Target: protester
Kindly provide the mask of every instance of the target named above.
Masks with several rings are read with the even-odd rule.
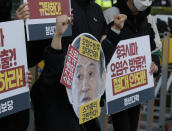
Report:
[[[14,130],[19,131],[26,131],[29,123],[29,110],[25,110],[8,116],[6,117],[0,118],[1,128],[0,126],[1,130],[8,131]],[[0,3],[0,22],[10,21],[11,19],[12,0],[1,0]],[[31,87],[32,83],[32,76],[30,72],[27,73],[27,77],[28,81],[27,82],[29,83],[29,87]]]
[[[37,91],[35,95],[40,96],[38,97],[34,97],[34,105],[36,121],[36,126],[37,130],[41,131],[45,131],[49,130],[54,131],[61,130],[68,131],[66,130],[81,131],[94,131],[101,130],[99,126],[94,122],[90,122],[82,125],[79,125],[79,123],[78,119],[75,115],[74,110],[73,112],[72,106],[69,102],[66,91],[66,87],[61,84],[60,81],[61,75],[64,65],[66,50],[63,46],[63,44],[67,44],[62,41],[62,35],[65,31],[67,29],[68,23],[68,18],[65,14],[56,18],[56,31],[53,38],[51,45],[51,46],[46,47],[44,57],[45,55],[45,66],[41,75],[37,82],[35,84],[33,88]],[[109,39],[108,41],[109,36],[107,34],[106,42],[104,39],[103,44],[104,42],[103,47],[106,47],[107,50],[104,52],[108,53],[106,54],[113,53],[115,48],[113,43],[113,46],[112,43],[108,43]],[[107,52],[107,51],[109,47],[113,51]],[[125,18],[122,14],[123,20],[125,22]],[[116,41],[117,39],[113,42],[118,42],[120,41]],[[85,59],[84,57],[83,60]],[[98,127],[93,127],[96,126]]]
[[[44,61],[45,59],[45,66],[43,71],[39,79],[32,88],[31,92],[31,96],[34,107],[34,111],[36,122],[36,126],[37,130],[44,131],[50,130],[52,131],[63,130],[67,131],[68,130],[75,130],[75,131],[83,129],[83,125],[79,127],[79,122],[77,117],[76,117],[71,105],[69,102],[66,92],[66,90],[64,86],[60,84],[60,79],[64,63],[64,54],[60,57],[56,57],[57,62],[55,60],[53,64],[49,61],[54,57],[49,57],[46,50]],[[69,44],[71,44],[74,38],[78,35],[82,33],[89,33],[96,37],[100,41],[102,36],[107,33],[105,32],[107,25],[104,18],[101,8],[91,0],[71,0],[71,6],[73,10],[72,12],[74,17],[72,28],[72,37],[62,39],[63,43],[63,50],[67,50]],[[43,53],[39,54],[50,42],[45,44],[39,43],[35,49],[30,46],[35,45],[30,45],[29,57],[33,58],[31,60],[36,59],[35,61],[39,60],[34,58],[36,58],[40,55],[42,60]],[[91,121],[84,124],[84,130],[90,131],[92,130],[97,131],[101,131],[100,126],[97,119]],[[55,52],[55,51],[51,49],[50,53]]]
[[[152,1],[150,0],[144,0],[146,1],[138,0],[119,0],[113,7],[104,11],[104,15],[107,23],[109,26],[114,32],[119,34],[120,40],[128,39],[140,36],[149,35],[150,37],[150,41],[151,51],[154,52],[160,49],[161,48],[161,44],[160,40],[156,26],[153,22],[153,21],[152,17],[148,14],[150,14],[150,8]],[[136,106],[120,112],[111,116],[114,129],[114,131],[136,131],[137,129],[140,111],[140,105]],[[152,54],[152,57],[153,61],[150,67],[150,74],[154,74],[158,73],[160,68],[159,59],[157,56]],[[123,28],[119,27],[120,20],[119,21],[119,23],[114,23],[114,16],[116,20],[120,18],[117,17],[116,15],[121,13],[127,15],[127,19],[125,23]],[[113,28],[114,26],[115,30],[111,28]],[[155,65],[154,61],[155,62],[157,63]]]

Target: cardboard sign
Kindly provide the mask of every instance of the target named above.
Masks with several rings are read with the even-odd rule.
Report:
[[[108,110],[108,114],[113,114],[121,111],[141,103],[154,97],[154,90],[153,88],[154,84],[153,79],[153,75],[150,75],[149,72],[151,63],[151,59],[150,42],[149,36],[142,36],[144,37],[140,37],[121,41],[118,43],[117,48],[109,64],[108,63],[106,78],[106,98]]]
[[[24,2],[28,2],[28,7],[30,10],[30,19],[26,20],[26,24],[27,38],[28,41],[46,39],[48,39],[53,37],[56,27],[56,17],[60,15],[66,15],[69,17],[70,17],[71,7],[70,0],[31,0],[24,0]],[[68,28],[64,34],[63,37],[72,35],[72,32],[71,25],[69,25]]]
[[[22,21],[15,21],[11,22],[6,22],[0,23],[0,75],[0,117],[2,117],[21,111],[29,108],[30,107],[29,96],[29,90],[28,85],[26,82],[27,79],[26,74],[28,70],[27,64],[26,49],[25,37],[24,26],[24,22]]]
[[[61,79],[61,81],[65,81],[66,82],[62,82],[67,88],[66,88],[69,100],[73,107],[74,111],[76,115],[79,119],[80,120],[80,124],[82,124],[95,118],[99,117],[100,113],[100,101],[99,103],[102,94],[104,93],[105,87],[104,85],[105,81],[106,70],[105,65],[105,59],[104,54],[100,45],[98,49],[97,49],[98,45],[95,45],[96,49],[95,50],[99,50],[100,51],[99,56],[97,52],[97,54],[96,59],[97,57],[98,56],[102,58],[98,60],[96,60],[91,58],[87,55],[80,54],[79,51],[80,53],[82,47],[87,47],[92,50],[91,45],[93,48],[93,44],[98,43],[99,43],[97,39],[93,36],[92,35],[87,33],[83,33],[76,37],[70,46],[68,50],[68,53],[65,62],[65,64],[63,72]],[[76,52],[75,50],[79,50],[77,55],[70,55],[71,49],[72,49]],[[76,54],[77,53],[72,53],[72,54]],[[87,42],[84,41],[86,40]],[[80,45],[83,44],[82,46]],[[69,82],[66,81],[68,80]]]
[[[71,88],[74,75],[75,71],[75,70],[77,63],[79,52],[77,49],[75,49],[71,44],[68,49],[67,58],[66,56],[65,65],[63,71],[62,78],[61,76],[61,80],[60,82],[66,86],[66,87]]]
[[[98,99],[95,100],[90,102],[84,105],[80,106],[80,110],[79,108],[80,112],[80,118],[79,121],[80,119],[79,123],[82,124],[86,122],[91,120],[100,116],[100,100]]]

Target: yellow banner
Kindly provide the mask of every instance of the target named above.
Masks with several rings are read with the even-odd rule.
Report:
[[[79,123],[82,124],[86,122],[91,120],[100,116],[100,100],[98,99],[95,100],[90,102],[79,107],[80,114],[80,118]]]
[[[6,92],[10,91],[11,90],[18,89],[16,88],[24,87],[26,85],[25,72],[24,66],[19,66],[21,67],[16,67],[11,69],[0,71],[0,94]]]
[[[86,56],[90,58],[98,61],[100,60],[100,56],[101,44],[97,41],[95,41],[85,36],[83,36],[81,37],[80,46],[80,54]]]
[[[130,74],[124,75],[126,76],[121,76],[117,78],[112,79],[113,90],[113,94],[115,95],[121,93],[125,91],[131,90],[131,89],[139,87],[147,84],[148,83],[146,70],[142,70],[142,71],[135,72]]]

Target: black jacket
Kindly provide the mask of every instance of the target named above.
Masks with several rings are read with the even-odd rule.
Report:
[[[11,14],[12,4],[12,0],[0,0],[0,22],[8,21],[11,20]]]
[[[78,126],[78,121],[70,104],[67,96],[65,87],[61,84],[60,83],[60,79],[64,64],[65,50],[58,51],[54,50],[50,47],[47,47],[44,54],[45,66],[42,73],[40,77],[33,86],[31,90],[31,97],[34,108],[34,112],[36,120],[36,126],[37,130],[41,131],[45,131],[49,130],[54,131],[62,131],[62,130],[66,131],[70,129],[75,129],[73,130],[79,131],[80,129],[79,124]]]
[[[100,42],[100,40],[103,34],[107,34],[107,25],[103,15],[102,10],[98,5],[91,1],[89,6],[82,7],[80,6],[79,5],[76,1],[77,0],[71,0],[72,4],[71,5],[73,9],[74,19],[74,23],[72,27],[73,35],[72,34],[73,38],[74,38],[80,34],[83,33],[89,33],[96,37]]]

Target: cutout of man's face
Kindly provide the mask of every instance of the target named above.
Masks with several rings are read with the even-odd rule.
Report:
[[[79,55],[78,58],[77,66],[76,67],[71,89],[68,89],[67,88],[70,101],[72,104],[75,112],[78,117],[79,117],[79,106],[83,105],[87,103],[96,99],[96,98],[100,98],[102,90],[102,86],[105,84],[102,85],[102,75],[104,74],[105,76],[105,73],[102,74],[100,72],[100,61],[96,61],[85,56]]]
[[[78,104],[81,105],[85,104],[91,101],[96,99],[98,94],[98,88],[100,81],[99,83],[100,77],[100,63],[97,61],[91,59],[87,57],[80,55],[79,56],[78,63],[76,69],[72,86],[72,94],[76,94],[71,96],[73,97],[72,98],[78,101]],[[76,97],[78,98],[75,98]]]
[[[71,88],[66,88],[67,90],[69,100],[72,105],[76,115],[77,115],[79,119],[79,107],[94,100],[99,98],[100,99],[102,94],[104,93],[105,85],[105,80],[106,74],[104,58],[103,52],[101,49],[100,61],[97,61],[95,60],[79,54],[78,57],[78,59],[76,67],[74,74],[73,80]],[[97,41],[94,37],[89,34],[85,33],[83,33],[74,40],[72,44],[77,50],[80,44],[80,39],[82,35],[88,36],[90,38],[96,41]]]

